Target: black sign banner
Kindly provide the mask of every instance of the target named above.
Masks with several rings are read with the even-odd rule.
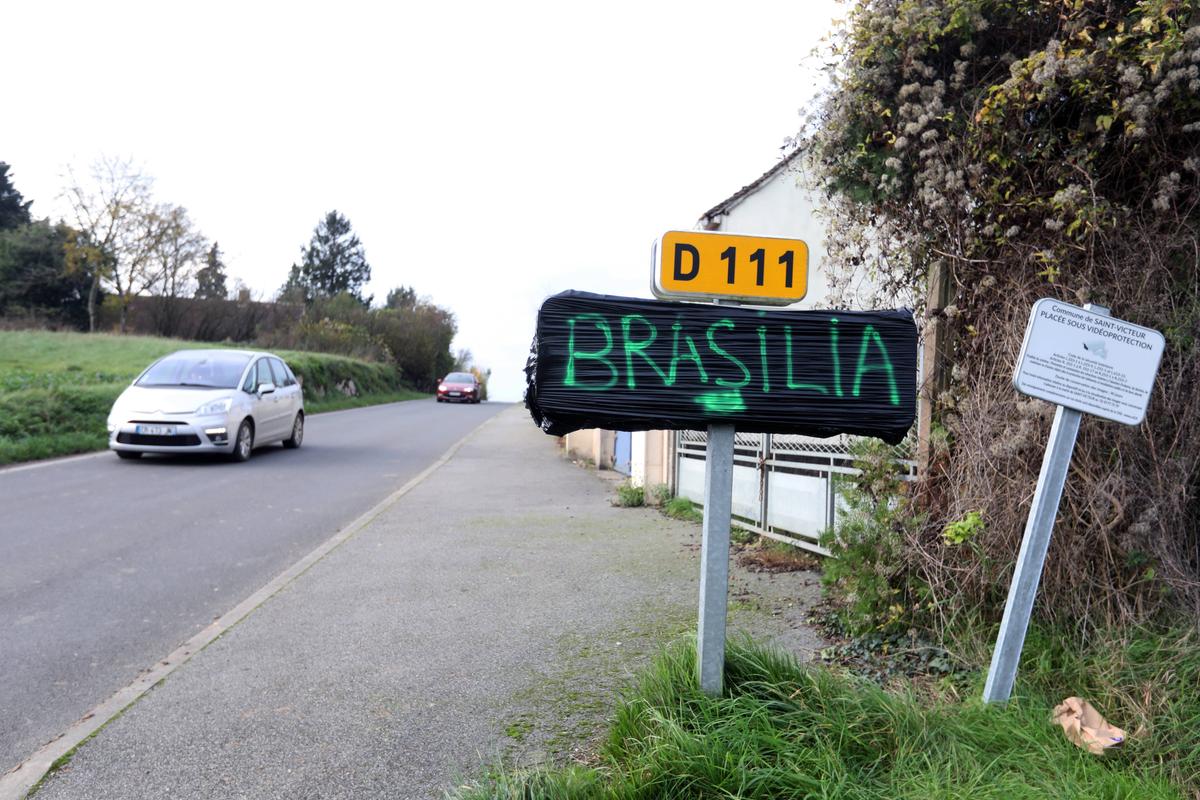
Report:
[[[772,311],[736,306],[633,299],[569,291],[548,298],[540,309],[527,373],[526,405],[540,428],[552,436],[592,427],[616,430],[703,429],[713,423],[730,423],[743,432],[794,433],[823,437],[844,433],[872,436],[893,444],[901,442],[916,416],[917,332],[911,311]]]

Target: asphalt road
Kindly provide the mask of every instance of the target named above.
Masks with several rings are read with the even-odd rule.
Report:
[[[304,446],[295,452],[273,446],[257,451],[247,464],[181,457],[121,461],[110,454],[0,472],[0,773],[10,769],[160,658],[425,468],[460,438],[506,405],[442,405],[426,400],[316,415],[308,421]]]

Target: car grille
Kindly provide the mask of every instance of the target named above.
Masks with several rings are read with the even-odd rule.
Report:
[[[196,446],[202,442],[196,434],[174,435],[151,435],[122,432],[117,435],[117,442],[122,444],[156,446]]]

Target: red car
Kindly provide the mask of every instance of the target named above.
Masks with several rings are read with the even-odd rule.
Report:
[[[457,402],[480,403],[480,386],[475,376],[471,373],[459,372],[449,373],[438,385],[437,402]]]

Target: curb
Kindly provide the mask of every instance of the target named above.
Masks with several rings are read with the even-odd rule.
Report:
[[[82,744],[202,650],[247,617],[256,609],[307,571],[331,552],[369,525],[373,520],[444,465],[473,437],[496,418],[497,414],[483,421],[456,442],[439,458],[383,500],[345,526],[335,534],[148,669],[132,682],[86,713],[76,722],[0,778],[0,800],[21,800],[44,779],[57,762]]]

